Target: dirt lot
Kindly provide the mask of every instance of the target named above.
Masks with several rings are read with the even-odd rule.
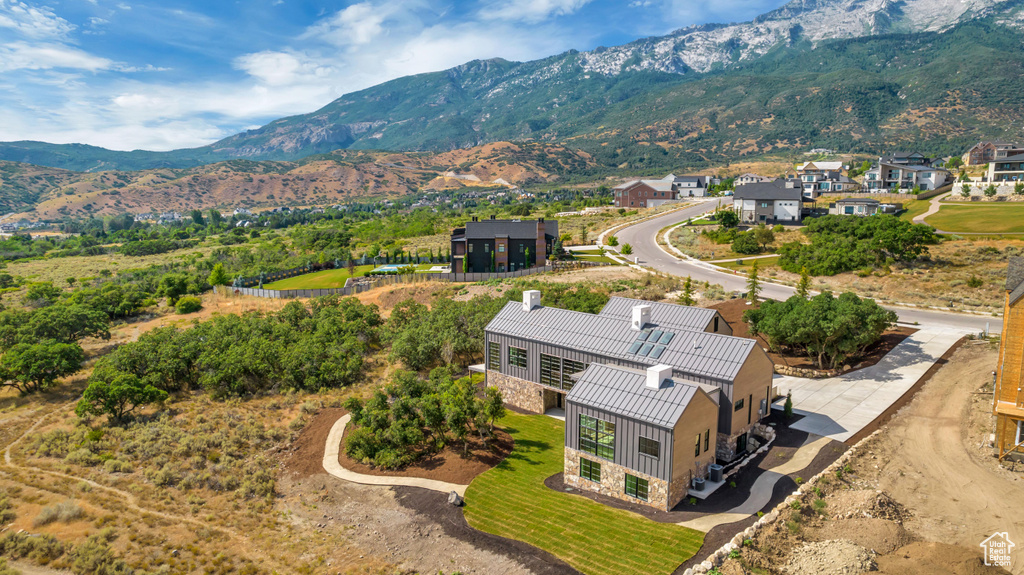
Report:
[[[884,333],[881,340],[867,349],[862,357],[855,360],[852,364],[855,369],[871,366],[876,364],[897,345],[909,336],[919,330],[911,328],[900,326]],[[743,314],[746,310],[753,309],[742,299],[733,299],[707,306],[719,311],[725,320],[733,328],[733,335],[739,337],[750,338],[748,324],[741,319]],[[783,353],[768,352],[769,356],[776,365],[785,365],[791,367],[812,369],[816,367],[806,355],[795,355]],[[768,343],[760,336],[756,338],[764,349],[768,349]]]
[[[991,430],[990,393],[991,371],[997,351],[985,341],[964,346],[951,359],[893,419],[880,434],[868,440],[844,472],[819,485],[820,492],[804,496],[798,509],[787,509],[780,519],[741,550],[739,559],[728,560],[721,569],[722,574],[745,573],[756,567],[771,573],[857,573],[873,567],[883,574],[906,575],[921,573],[969,575],[1006,572],[983,565],[980,542],[997,531],[1008,531],[1011,540],[1024,538],[1024,523],[1018,511],[1024,508],[1023,475],[1001,468],[984,442]],[[1024,554],[1015,553],[1011,573],[1024,573]]]

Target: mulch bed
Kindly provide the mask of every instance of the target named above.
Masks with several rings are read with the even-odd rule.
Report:
[[[420,513],[441,525],[446,535],[453,537],[470,544],[477,548],[506,556],[516,560],[537,575],[579,575],[578,571],[553,555],[529,544],[480,531],[469,526],[460,507],[449,505],[445,494],[414,487],[392,487],[399,504]]]
[[[512,451],[514,441],[506,431],[496,429],[490,445],[484,445],[477,436],[470,439],[469,455],[463,456],[463,447],[461,443],[447,447],[439,453],[426,455],[406,467],[391,471],[382,470],[354,461],[341,451],[338,462],[345,468],[358,473],[377,476],[418,477],[465,485],[470,483],[474,477],[498,464]],[[326,408],[320,410],[305,427],[293,443],[292,448],[284,463],[285,469],[298,479],[324,472],[322,465],[325,444],[331,428],[338,419],[348,412],[342,408]],[[351,427],[346,428],[346,436]]]
[[[898,326],[893,329],[883,333],[881,340],[866,350],[864,355],[853,364],[853,369],[859,369],[876,364],[887,354],[900,343],[918,330],[904,326]],[[757,305],[749,306],[744,299],[736,298],[709,307],[718,311],[733,330],[733,336],[757,340],[764,349],[769,349],[768,343],[760,336],[755,338],[749,334],[749,325],[741,319],[745,310],[756,309]],[[806,355],[781,354],[768,351],[768,355],[776,365],[783,365],[795,368],[810,369],[817,369]]]

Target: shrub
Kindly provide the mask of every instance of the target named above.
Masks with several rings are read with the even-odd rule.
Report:
[[[132,473],[134,469],[131,464],[115,459],[110,459],[104,462],[104,469],[109,473]]]
[[[202,309],[202,301],[196,297],[182,297],[176,302],[175,307],[176,312],[180,314],[188,314],[197,312]]]
[[[967,286],[971,288],[979,288],[983,286],[983,281],[975,275],[972,274],[967,281]]]
[[[22,532],[16,533],[10,532],[0,540],[0,554],[12,559],[28,559],[36,563],[44,565],[62,556],[65,552],[65,545],[51,535],[45,535],[31,536],[27,533]]]
[[[80,448],[68,454],[64,461],[76,465],[88,467],[98,465],[103,462],[100,457],[88,449],[84,448]]]
[[[731,247],[734,252],[742,254],[755,254],[760,252],[761,248],[753,232],[749,231],[738,234],[732,242]]]
[[[83,510],[73,501],[68,501],[44,507],[43,507],[33,521],[33,526],[36,527],[47,525],[55,522],[70,522],[82,518],[84,514]]]
[[[0,525],[5,525],[13,522],[16,518],[16,514],[12,507],[13,507],[5,493],[4,495],[0,495]]]

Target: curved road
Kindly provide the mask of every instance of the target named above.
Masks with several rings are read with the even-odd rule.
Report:
[[[662,229],[713,210],[718,207],[718,198],[678,211],[638,223],[614,232],[620,244],[630,243],[633,248],[633,257],[637,257],[640,264],[663,272],[682,277],[689,276],[696,280],[720,284],[728,291],[746,291],[746,277],[711,269],[707,266],[670,255],[657,244],[655,236]],[[1002,318],[922,309],[886,307],[898,313],[901,322],[980,333],[988,327],[989,333],[1001,333]],[[786,299],[795,293],[794,288],[770,283],[762,282],[761,297],[780,300]]]

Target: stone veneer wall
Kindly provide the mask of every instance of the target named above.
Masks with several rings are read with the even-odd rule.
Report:
[[[502,395],[504,402],[515,407],[529,412],[541,414],[545,412],[545,406],[543,389],[540,385],[521,379],[490,370],[486,370],[487,385],[498,388]]]
[[[603,495],[624,501],[646,505],[663,510],[667,510],[674,506],[678,500],[670,505],[670,499],[668,482],[627,468],[588,454],[566,447],[564,451],[564,483],[578,489],[599,493]],[[626,473],[648,481],[648,500],[644,501],[625,494],[625,477]],[[579,460],[581,456],[601,464],[601,483],[597,483],[580,477],[580,465]]]

